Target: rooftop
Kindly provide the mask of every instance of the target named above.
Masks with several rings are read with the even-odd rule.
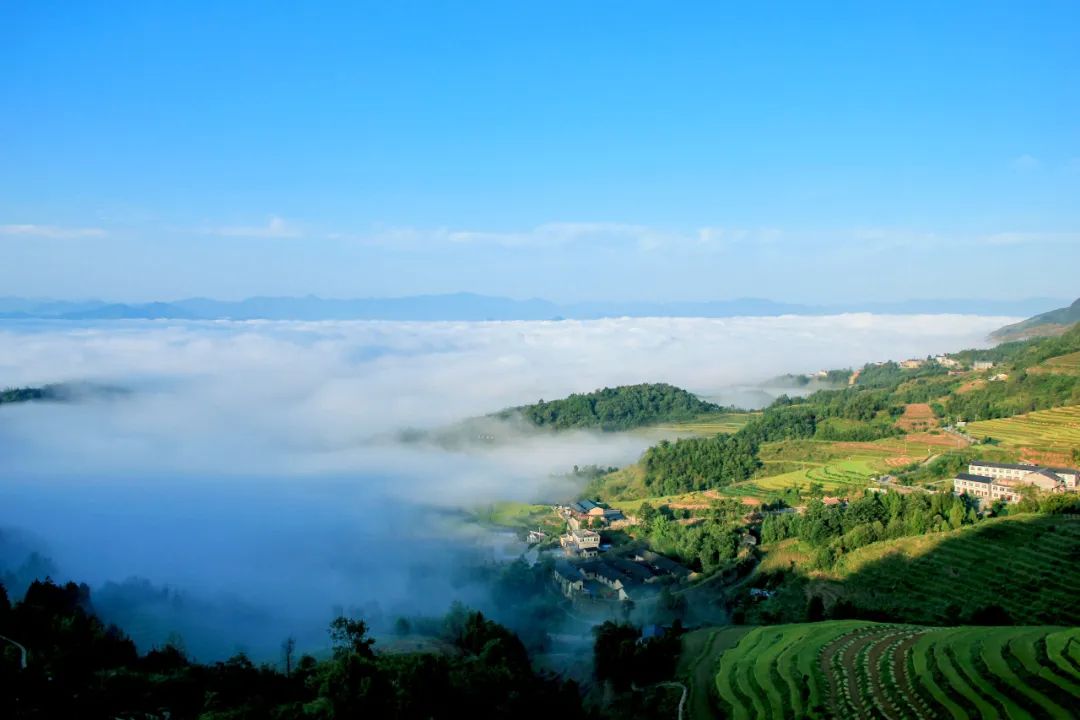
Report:
[[[555,572],[565,579],[576,582],[583,579],[579,569],[565,561],[557,561],[554,568]]]
[[[621,581],[624,585],[630,582],[630,578],[622,572],[604,561],[592,561],[583,565],[582,569],[599,577],[602,577],[612,582]]]
[[[1074,468],[1056,467],[1047,467],[1031,464],[1000,463],[981,461],[972,461],[969,465],[979,467],[987,467],[1005,469],[1026,470],[1032,472],[1044,470],[1048,470],[1052,472],[1073,473],[1073,474],[1080,473],[1080,471]]]
[[[967,473],[957,473],[956,478],[957,479],[989,484],[994,482],[993,478],[985,476]]]

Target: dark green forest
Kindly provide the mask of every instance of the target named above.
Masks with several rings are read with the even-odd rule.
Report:
[[[804,398],[780,397],[759,416],[752,419],[736,433],[703,438],[688,438],[662,442],[648,449],[642,457],[646,486],[655,494],[673,494],[720,487],[752,477],[762,465],[757,453],[762,443],[813,438],[825,440],[873,440],[900,434],[892,423],[902,410],[902,405],[892,405],[890,394],[884,390],[868,390],[855,387],[842,390],[823,390]]]
[[[533,670],[524,644],[513,632],[475,612],[456,604],[442,622],[442,637],[453,650],[443,653],[380,654],[363,621],[340,617],[328,628],[333,654],[323,660],[307,655],[295,657],[287,640],[283,647],[283,669],[256,664],[241,653],[223,662],[204,664],[193,661],[172,644],[141,654],[120,628],[105,625],[95,616],[88,586],[34,581],[21,600],[12,604],[0,585],[0,635],[15,638],[27,649],[27,667],[22,667],[21,651],[12,643],[0,640],[0,718],[113,718],[122,717],[322,719],[345,718],[584,718],[578,686]]]
[[[42,387],[31,387],[9,388],[0,390],[0,404],[26,402],[44,400],[56,399],[57,395],[56,386],[46,386]]]
[[[723,410],[720,406],[701,400],[685,390],[663,383],[654,383],[600,389],[586,394],[573,394],[564,399],[547,402],[542,399],[534,404],[513,408],[500,412],[495,416],[503,419],[519,415],[535,426],[559,430],[579,428],[596,428],[606,431],[625,430],[661,422],[675,422],[691,420],[703,414]]]

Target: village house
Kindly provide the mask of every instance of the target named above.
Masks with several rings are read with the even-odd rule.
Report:
[[[645,564],[658,575],[669,575],[674,577],[680,581],[684,580],[692,574],[691,570],[671,559],[650,550],[643,550],[636,555],[633,559],[637,562]]]
[[[981,371],[988,370],[993,368],[995,364],[993,361],[974,361],[972,366],[974,371]]]
[[[553,570],[553,578],[565,597],[571,598],[580,593],[584,590],[584,578],[579,569],[567,562],[563,561],[557,561]]]
[[[568,533],[560,537],[560,544],[567,555],[583,557],[594,557],[598,554],[600,543],[600,534],[584,528],[574,528]]]
[[[561,513],[572,529],[593,524],[598,521],[604,524],[609,524],[613,522],[624,520],[624,516],[619,510],[605,507],[589,500],[582,500],[559,509]]]
[[[637,583],[652,583],[662,578],[662,574],[655,571],[643,563],[639,563],[625,558],[617,557],[609,557],[604,561]]]
[[[953,482],[955,495],[965,494],[979,499],[984,502],[994,502],[1000,500],[1010,503],[1021,500],[1023,487],[1032,486],[1048,492],[1057,492],[1077,489],[1080,478],[1080,471],[1068,468],[1050,468],[1027,464],[995,463],[978,461],[970,464],[967,473],[958,473]]]
[[[631,599],[628,589],[632,583],[630,578],[614,567],[603,561],[592,561],[581,566],[581,573],[586,579],[595,580],[611,589],[620,601],[626,601]]]
[[[547,538],[547,534],[538,527],[536,530],[530,530],[527,535],[527,543],[532,544],[542,542]]]
[[[945,355],[939,355],[934,358],[935,362],[940,366],[951,369],[960,367],[960,362]]]
[[[918,359],[907,359],[899,362],[899,367],[903,369],[916,369],[921,368],[924,364],[926,360]]]

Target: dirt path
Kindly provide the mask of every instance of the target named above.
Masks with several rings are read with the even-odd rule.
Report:
[[[8,637],[0,635],[0,641],[5,641],[13,645],[20,650],[21,656],[21,668],[26,670],[28,662],[28,652],[26,647]]]
[[[678,706],[677,716],[678,720],[684,720],[684,710],[685,704],[688,694],[688,689],[686,685],[680,682],[673,681],[658,684],[662,687],[676,687],[681,688],[682,692]]]

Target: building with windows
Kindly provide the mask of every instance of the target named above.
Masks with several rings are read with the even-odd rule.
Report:
[[[967,473],[960,473],[953,479],[953,492],[958,495],[967,495],[988,503],[998,501],[1015,502],[1022,498],[1022,488],[1032,486],[1048,492],[1058,492],[1077,489],[1080,478],[1080,471],[1069,468],[1051,468],[1025,464],[991,463],[982,461],[970,463]]]
[[[972,474],[981,475],[996,479],[1022,480],[1032,474],[1037,473],[1050,482],[1062,482],[1066,489],[1076,489],[1080,483],[1080,470],[1071,468],[1053,467],[1044,467],[1032,464],[1017,464],[976,461],[969,464],[968,472]],[[1044,481],[1037,478],[1032,478],[1030,484],[1035,484],[1043,487]],[[1053,489],[1048,487],[1044,489]]]

